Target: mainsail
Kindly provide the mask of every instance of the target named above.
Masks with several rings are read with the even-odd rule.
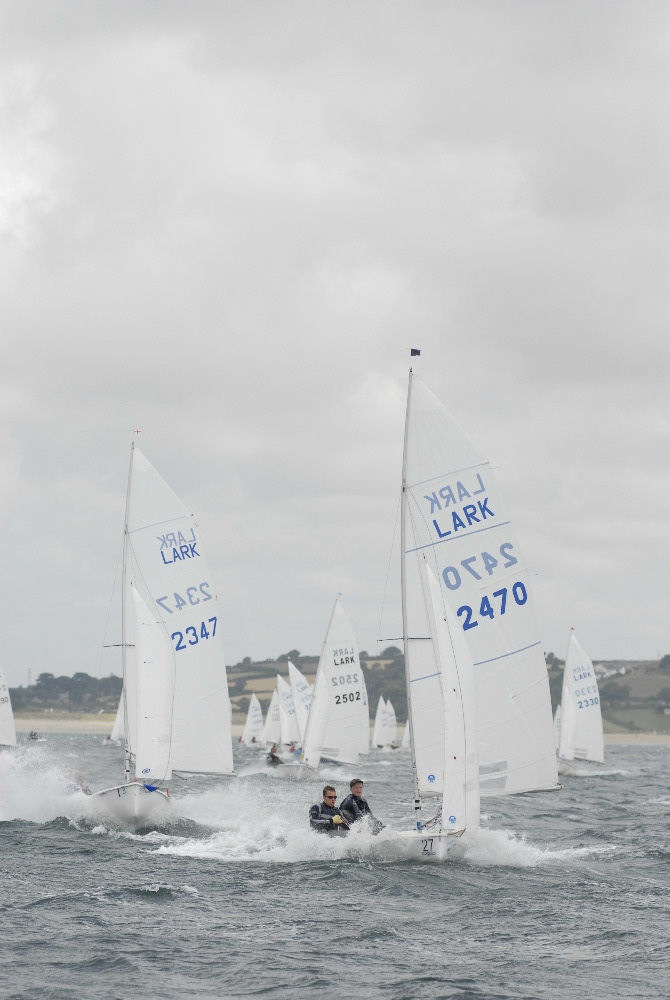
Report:
[[[280,722],[281,742],[285,744],[297,743],[300,737],[292,691],[290,685],[279,675],[277,675],[277,688]]]
[[[251,745],[260,744],[263,738],[264,724],[262,710],[258,699],[255,693],[252,693],[250,699],[245,726],[241,738],[241,742],[246,745]]]
[[[372,742],[372,747],[380,747],[387,746],[396,741],[397,735],[397,725],[395,711],[390,701],[385,700],[383,696],[379,696],[373,731]]]
[[[396,744],[397,740],[397,721],[394,707],[388,698],[385,703],[384,722],[384,742],[388,744]]]
[[[139,450],[135,446],[132,451],[126,523],[127,556],[126,579],[133,584],[162,629],[168,648],[174,679],[174,690],[170,745],[170,761],[173,769],[191,772],[230,774],[233,770],[229,699],[222,639],[221,617],[218,600],[205,557],[201,534],[193,516]],[[130,741],[134,746],[133,715],[144,708],[133,705],[137,689],[137,652],[127,648],[123,636],[126,659],[124,687]]]
[[[315,769],[323,757],[345,763],[356,764],[360,753],[367,752],[369,740],[369,715],[366,686],[359,660],[356,638],[351,625],[342,608],[340,601],[336,599],[327,630],[314,684],[314,693],[304,738],[303,761]]]
[[[124,694],[122,689],[118,704],[115,718],[109,738],[113,741],[120,741],[125,739],[125,717]]]
[[[372,747],[379,747],[383,745],[383,732],[385,705],[385,701],[382,695],[379,695],[373,728],[372,739]]]
[[[279,743],[281,736],[281,726],[279,704],[279,697],[276,688],[272,694],[271,700],[268,709],[262,734],[262,742],[268,745]]]
[[[16,746],[16,731],[9,690],[2,671],[0,668],[0,746]]]
[[[467,640],[474,663],[477,686],[478,744],[482,793],[504,794],[557,787],[557,774],[547,673],[541,644],[532,615],[529,573],[490,467],[423,381],[410,373],[405,438],[402,505],[402,558],[405,599],[404,622],[406,669],[413,702],[421,702],[421,726],[411,726],[419,794],[443,792],[432,734],[441,724],[440,674],[435,669],[423,564],[431,566],[444,604],[451,609]]]
[[[303,741],[313,695],[312,688],[302,673],[292,662],[288,661],[289,678],[299,735],[299,742]]]
[[[579,759],[602,763],[604,759],[604,740],[598,684],[592,662],[576,638],[575,632],[571,629],[564,671],[560,715],[560,740],[558,749],[559,757],[568,760]]]

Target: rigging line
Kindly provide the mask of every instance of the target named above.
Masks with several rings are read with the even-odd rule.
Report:
[[[394,548],[397,531],[398,520],[402,498],[399,494],[395,515],[391,544],[389,552],[384,590],[382,600],[379,617],[378,628],[378,636],[381,631],[383,616],[385,609],[388,591],[389,581]],[[387,640],[377,639],[378,643]]]
[[[102,662],[104,654],[103,649],[107,648],[111,645],[122,645],[120,644],[105,644],[104,640],[107,636],[108,632],[112,606],[114,599],[119,573],[122,551],[122,544],[118,551],[117,559],[109,601],[103,635],[103,644],[101,645],[98,663],[98,668],[97,675],[99,680],[101,676]]]

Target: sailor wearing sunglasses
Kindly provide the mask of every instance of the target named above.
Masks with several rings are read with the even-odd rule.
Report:
[[[323,797],[322,802],[314,805],[309,809],[310,825],[312,829],[322,833],[341,834],[348,830],[348,826],[335,804],[337,797],[335,788],[327,784],[323,789]]]

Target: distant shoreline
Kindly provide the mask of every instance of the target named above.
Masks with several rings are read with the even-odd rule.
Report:
[[[110,733],[116,716],[112,714],[96,714],[92,715],[73,713],[66,716],[46,714],[41,716],[23,717],[15,716],[16,732],[24,734],[34,730],[41,734],[56,734],[60,733],[85,734],[102,734],[106,735]],[[232,729],[233,736],[237,738],[242,733],[243,725],[233,724]]]
[[[42,734],[72,733],[83,734],[110,734],[114,719],[114,714],[101,714],[91,715],[74,713],[67,716],[54,716],[46,715],[35,717],[15,717],[16,732],[24,734],[34,730]],[[606,733],[604,738],[607,745],[670,745],[670,734],[648,733]],[[244,725],[232,724],[232,734],[235,739],[241,735]]]

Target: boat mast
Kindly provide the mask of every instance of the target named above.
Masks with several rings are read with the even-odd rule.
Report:
[[[409,426],[413,373],[411,367],[409,371],[403,450],[400,535],[401,545],[401,590],[402,612],[402,630],[405,665],[406,695],[412,765],[412,774],[414,786],[414,808],[416,814],[420,811],[422,806],[419,790],[414,745],[414,734],[411,722],[411,688],[409,666],[409,658],[410,639],[408,635],[407,618],[406,583],[405,557],[406,549],[406,499],[407,485],[406,478]],[[417,829],[421,830],[421,822],[417,817]]]
[[[128,714],[127,679],[127,575],[129,540],[128,535],[128,526],[135,443],[134,440],[131,444],[124,519],[122,559],[121,596],[121,637],[125,733],[126,751],[125,755],[124,776],[125,783],[129,782],[131,759],[130,746],[129,742],[130,728]]]

